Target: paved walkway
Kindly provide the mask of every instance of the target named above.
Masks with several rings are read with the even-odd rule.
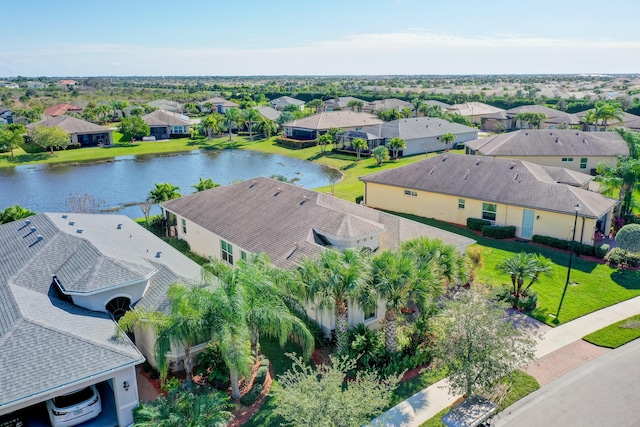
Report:
[[[595,353],[592,349],[586,350],[577,344],[560,352],[554,353],[567,346],[581,340],[583,336],[616,322],[640,313],[640,296],[612,306],[605,308],[544,332],[538,344],[535,358],[539,365],[539,376],[546,378],[562,375],[564,370],[576,363],[582,364],[595,357]],[[460,396],[455,396],[448,393],[447,380],[445,379],[430,386],[407,399],[372,421],[372,425],[379,425],[399,427],[417,427],[446,408],[451,406]],[[565,367],[551,365],[551,360],[558,364],[562,363]],[[545,361],[544,357],[553,354],[550,358]],[[540,325],[543,330],[549,327]],[[533,362],[528,366],[531,367],[537,362]],[[548,372],[544,367],[549,366]]]

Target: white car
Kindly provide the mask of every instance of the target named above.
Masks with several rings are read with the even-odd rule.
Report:
[[[102,412],[101,398],[95,386],[91,385],[82,389],[50,399],[46,403],[47,410],[52,427],[67,427],[74,426],[98,416]]]

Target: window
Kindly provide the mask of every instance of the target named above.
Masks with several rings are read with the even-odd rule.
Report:
[[[364,321],[368,321],[376,318],[377,316],[377,308],[374,307],[373,309],[365,309],[364,312]]]
[[[483,203],[482,214],[482,218],[486,220],[495,221],[497,208],[496,204]]]
[[[292,129],[289,127],[285,127],[285,136],[289,137],[292,136]]]
[[[588,158],[581,158],[580,161],[580,169],[586,169],[587,167]]]
[[[417,197],[417,192],[412,190],[404,190],[404,195],[406,196],[413,197]]]
[[[570,157],[563,157],[562,160],[562,162],[573,162],[574,159]]]
[[[459,198],[458,201],[458,209],[465,209],[465,199],[461,198]]]
[[[182,228],[182,232],[183,234],[187,234],[186,220],[185,219],[181,219]]]
[[[247,255],[245,251],[241,251],[241,259],[246,261],[247,257]]]
[[[225,261],[232,265],[233,265],[233,249],[232,245],[226,242],[221,240],[221,259]]]

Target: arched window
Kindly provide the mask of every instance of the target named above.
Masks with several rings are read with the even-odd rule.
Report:
[[[130,299],[126,297],[116,297],[107,303],[106,310],[111,314],[117,322],[126,312],[130,307]]]

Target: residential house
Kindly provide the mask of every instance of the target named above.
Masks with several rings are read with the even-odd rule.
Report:
[[[61,103],[49,107],[44,110],[44,115],[48,117],[56,117],[61,116],[69,112],[78,114],[82,114],[83,108],[73,104],[65,103]]]
[[[19,85],[16,83],[8,81],[0,81],[0,87],[3,87],[9,89],[19,89]]]
[[[306,258],[313,258],[330,246],[340,249],[358,249],[367,248],[373,252],[397,248],[402,241],[422,236],[440,239],[455,246],[462,253],[474,240],[327,195],[269,178],[261,177],[255,179],[207,190],[162,203],[161,207],[169,225],[171,235],[187,241],[192,251],[206,257],[218,259],[233,265],[240,259],[245,259],[251,254],[266,253],[275,266],[285,269],[294,269]],[[365,313],[357,307],[349,307],[348,319],[351,326],[363,322],[371,327],[379,327],[379,321],[384,317],[384,303],[375,312]],[[333,317],[328,313],[322,313],[309,305],[307,314],[320,323],[327,333],[334,328]]]
[[[291,105],[295,106],[295,107],[301,111],[304,109],[305,102],[288,96],[281,96],[270,101],[271,106],[275,109],[281,111]]]
[[[156,140],[160,140],[174,138],[189,137],[191,124],[189,118],[184,115],[160,109],[142,116],[143,121],[149,125],[150,129],[150,136],[155,137]]]
[[[450,154],[443,154],[408,165],[368,175],[360,178],[365,184],[364,199],[366,205],[373,208],[395,211],[465,225],[468,218],[482,218],[498,226],[515,226],[516,236],[523,239],[531,239],[535,234],[570,240],[572,237],[577,205],[580,206],[577,223],[576,240],[586,244],[593,244],[595,231],[609,231],[614,209],[619,201],[585,189],[591,177],[581,173],[560,168],[547,167],[520,160]]]
[[[43,89],[47,87],[48,85],[47,83],[40,81],[27,81],[26,83],[26,87],[28,88],[39,89]]]
[[[363,106],[369,102],[358,98],[348,96],[346,97],[340,97],[324,101],[324,108],[326,112],[336,111],[341,110],[346,110],[350,101],[357,101],[362,102]]]
[[[387,145],[392,138],[398,137],[404,140],[407,147],[399,152],[399,156],[406,156],[437,151],[442,151],[453,148],[457,145],[471,140],[475,140],[478,136],[478,130],[467,126],[437,118],[426,117],[399,119],[363,128],[361,132],[366,133],[365,140],[369,141],[369,151],[379,145]],[[441,137],[449,132],[456,136],[455,142],[446,145],[441,141]],[[353,138],[364,136],[348,133],[343,136],[343,143],[349,144]]]
[[[368,112],[374,114],[395,109],[401,113],[407,107],[412,113],[413,116],[415,112],[415,107],[410,102],[394,98],[387,99],[377,100],[367,103],[360,109],[364,112]]]
[[[619,157],[629,157],[629,149],[627,144],[617,132],[585,132],[577,130],[522,130],[474,140],[466,143],[466,154],[478,155],[526,161],[544,166],[561,167],[585,173],[595,173],[598,164],[603,162],[611,166],[617,166]]]
[[[521,113],[540,113],[545,115],[547,118],[540,123],[540,129],[554,129],[561,125],[570,126],[580,126],[580,120],[576,115],[539,105],[526,105],[517,107],[504,111],[499,111],[495,113],[489,114],[481,118],[482,129],[493,132],[498,131],[509,131],[519,129],[529,129],[533,127],[530,123],[525,123],[520,120],[516,120],[516,116]]]
[[[269,106],[255,106],[254,109],[258,111],[261,116],[269,120],[276,122],[279,120],[282,113],[274,108]]]
[[[601,132],[609,130],[621,126],[626,127],[630,123],[635,123],[640,121],[640,116],[625,112],[622,112],[622,121],[615,119],[609,119],[606,126],[603,125],[601,120],[598,120],[598,124],[596,125],[592,123],[588,125],[583,125],[584,130],[591,131],[597,131]],[[579,119],[579,120],[583,120],[589,110],[584,110],[586,111],[579,112],[575,114]]]
[[[179,102],[163,99],[158,99],[147,103],[146,105],[173,113],[182,113],[182,104],[178,103]]]
[[[64,79],[66,80],[61,80],[55,83],[57,84],[55,85],[62,89],[69,90],[76,88],[79,84],[77,81],[68,79]]]
[[[0,107],[0,124],[9,124],[13,123],[13,120],[12,111],[3,107]]]
[[[74,145],[82,147],[93,146],[101,146],[113,144],[113,130],[84,120],[69,116],[63,115],[51,118],[27,125],[27,129],[32,129],[37,126],[54,127],[58,127],[70,135],[70,145]]]
[[[132,410],[139,405],[135,367],[146,360],[125,334],[118,333],[114,318],[119,318],[131,305],[138,304],[156,310],[167,310],[166,288],[174,281],[197,282],[200,276],[199,266],[127,217],[119,215],[45,213],[0,226],[0,257],[3,261],[0,270],[0,375],[0,416],[17,412],[22,415],[24,425],[48,425],[45,400],[95,384],[102,399],[102,413],[90,425],[111,426],[128,426],[133,424]]]
[[[468,117],[473,124],[481,124],[482,117],[502,111],[504,111],[503,109],[479,102],[467,102],[469,103],[457,104],[447,107],[446,111],[453,114],[457,114]]]
[[[226,114],[227,109],[234,108],[238,108],[239,104],[221,97],[214,97],[199,103],[199,107],[202,112],[213,112],[215,111],[221,114]],[[207,107],[210,103],[214,108],[210,109]]]
[[[329,128],[339,128],[346,131],[353,130],[360,130],[368,125],[382,124],[382,121],[372,114],[355,112],[349,110],[345,111],[339,111],[323,112],[287,123],[283,124],[285,137],[301,140],[314,140],[321,134],[326,132]]]

